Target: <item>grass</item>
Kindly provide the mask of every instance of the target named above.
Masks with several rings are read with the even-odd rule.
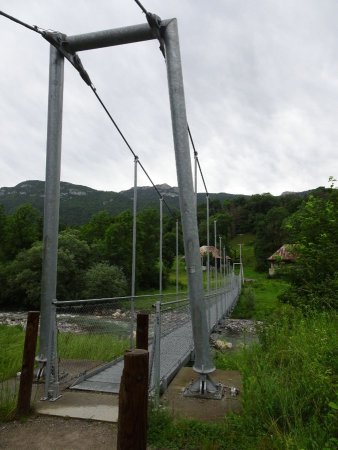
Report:
[[[217,368],[241,371],[244,385],[243,396],[243,413],[239,415],[227,415],[220,423],[202,423],[197,421],[172,419],[166,411],[152,412],[150,419],[149,441],[153,449],[219,449],[254,450],[269,449],[273,450],[324,449],[334,449],[336,444],[334,439],[335,425],[334,409],[331,405],[335,405],[335,385],[337,381],[337,316],[333,314],[315,314],[304,318],[297,310],[288,307],[283,309],[276,320],[272,320],[260,333],[260,342],[238,351],[225,354],[216,354],[215,363]]]
[[[18,387],[16,381],[8,380],[16,376],[17,372],[21,370],[23,345],[24,341],[24,330],[19,326],[12,326],[0,325],[0,397],[0,420],[5,421],[11,420],[14,416],[17,400]]]
[[[14,416],[17,402],[18,384],[17,380],[12,378],[21,370],[23,345],[25,332],[20,326],[11,327],[4,325],[0,325],[0,421],[5,421],[12,420]],[[109,361],[123,354],[126,349],[129,348],[129,339],[119,339],[109,334],[88,334],[60,333],[58,337],[59,353],[60,357],[66,359],[75,359],[101,361]]]
[[[9,421],[14,419],[16,409],[18,393],[18,387],[15,383],[14,387],[13,384],[7,381],[5,381],[0,383],[0,421],[4,422]]]
[[[267,320],[280,306],[278,296],[287,288],[288,283],[280,279],[268,278],[266,274],[253,271],[252,269],[248,269],[245,274],[245,277],[249,277],[253,281],[245,285],[243,289],[237,306],[231,318],[240,318],[260,320]]]
[[[338,396],[337,389],[338,358],[337,315],[333,313],[313,313],[304,317],[297,309],[279,304],[277,297],[288,285],[282,280],[268,278],[267,274],[257,272],[253,269],[255,265],[253,249],[254,235],[242,235],[233,240],[232,245],[235,249],[238,243],[243,243],[242,252],[245,278],[251,278],[253,282],[246,284],[232,317],[263,320],[264,324],[259,333],[259,342],[234,352],[223,353],[215,352],[215,364],[217,368],[227,370],[238,370],[242,373],[244,389],[242,394],[243,404],[243,411],[241,415],[228,414],[220,423],[205,423],[192,420],[173,419],[166,410],[152,411],[150,417],[149,442],[153,449],[244,450],[332,450],[338,448],[337,429]]]
[[[315,313],[304,316],[296,309],[289,306],[279,306],[277,294],[287,286],[279,279],[268,279],[266,275],[253,271],[253,236],[241,236],[232,243],[243,242],[243,257],[245,277],[255,280],[245,288],[233,316],[260,319],[265,322],[259,333],[259,342],[234,352],[215,353],[215,366],[221,369],[238,370],[242,373],[244,389],[242,393],[243,411],[240,415],[229,414],[218,423],[206,423],[193,420],[173,419],[165,409],[150,412],[148,440],[153,449],[192,450],[331,450],[337,449],[337,385],[338,359],[337,316],[333,313]],[[59,335],[59,346],[62,358],[109,360],[122,353],[128,345],[127,339],[115,340],[104,334],[93,334],[87,335],[64,333]],[[23,339],[23,331],[18,327],[4,329],[0,326],[0,348],[7,350],[0,353],[0,373],[3,378],[13,376],[20,368]],[[16,401],[3,383],[0,393],[0,419],[11,418]]]
[[[80,359],[98,361],[110,361],[115,358],[122,355],[129,347],[129,339],[119,339],[109,334],[85,334],[63,333],[58,336],[58,348],[60,357],[66,359]]]
[[[234,318],[240,318],[260,320],[265,320],[269,318],[274,311],[280,307],[278,296],[287,288],[288,284],[283,280],[276,278],[269,278],[267,273],[258,272],[254,270],[255,265],[254,248],[254,235],[240,235],[231,241],[231,246],[238,254],[237,243],[243,243],[242,250],[242,258],[244,270],[244,276],[246,280],[252,280],[245,284],[244,288],[235,311],[232,316]]]
[[[22,356],[24,339],[25,333],[21,326],[12,326],[0,325],[0,346],[1,350],[0,355],[0,382],[8,379],[9,378],[14,377],[21,367],[22,361]]]
[[[166,410],[158,410],[160,411],[150,413],[149,422],[148,441],[152,449],[181,450],[238,450],[242,449],[249,450],[254,448],[256,437],[250,435],[244,427],[242,422],[238,420],[238,416],[230,415],[222,421],[217,423],[209,423],[186,419],[176,420],[172,418]]]

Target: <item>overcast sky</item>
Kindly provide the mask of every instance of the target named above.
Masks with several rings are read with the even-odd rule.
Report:
[[[299,191],[326,185],[329,175],[338,176],[338,2],[334,0],[171,0],[164,1],[142,0],[147,9],[165,19],[174,17],[178,19],[188,119],[209,192],[223,192],[249,194],[269,192],[278,195],[284,191]],[[165,65],[156,40],[140,43],[83,52],[79,55],[96,88],[154,182],[177,185]],[[42,37],[0,16],[0,187],[13,186],[27,179],[44,179],[47,117],[49,45]],[[70,64],[65,62],[65,73],[62,158],[61,180],[105,190],[120,191],[133,186],[133,157],[113,127],[91,91]],[[14,0],[0,1],[0,9],[28,23],[70,35],[144,23],[146,18],[133,0]],[[139,185],[148,185],[146,178],[140,174]],[[204,190],[199,179],[199,192]]]

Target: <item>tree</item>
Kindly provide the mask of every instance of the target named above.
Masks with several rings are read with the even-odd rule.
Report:
[[[286,274],[291,283],[291,287],[280,298],[285,302],[301,306],[325,309],[338,307],[338,191],[331,185],[331,189],[319,197],[311,195],[298,211],[292,215],[286,223],[286,228],[292,239],[293,243],[297,243],[297,260],[295,266]]]
[[[38,308],[40,304],[41,290],[41,276],[42,254],[42,242],[37,242],[29,249],[25,249],[18,253],[14,260],[1,267],[0,272],[0,279],[2,279],[1,287],[1,303],[12,306],[23,307],[29,307]]]
[[[85,240],[90,244],[96,243],[104,240],[104,237],[107,229],[114,221],[114,217],[106,211],[101,211],[96,214],[92,216],[88,223],[87,223],[80,228],[81,238]]]
[[[107,229],[105,235],[105,253],[110,264],[122,267],[127,279],[130,280],[131,276],[132,252],[132,215],[128,210],[115,217],[113,222]]]
[[[267,258],[273,254],[276,250],[286,243],[287,237],[287,232],[282,226],[283,222],[289,215],[287,210],[282,207],[272,207],[266,215],[261,215],[260,220],[257,220],[256,233],[255,248],[254,248],[256,260],[256,269],[262,271],[267,270]]]
[[[150,288],[158,288],[159,284],[159,248],[160,224],[159,211],[149,208],[142,211],[138,214],[138,256],[139,258],[137,267],[139,268],[139,280],[140,286],[145,289]],[[163,274],[163,287],[166,280],[166,272],[164,269]]]
[[[0,277],[3,281],[1,296],[1,302],[13,306],[39,307],[40,303],[41,291],[42,251],[43,243],[39,241],[33,244],[31,248],[20,251],[17,255],[14,260],[1,267],[0,272]],[[90,256],[90,251],[87,243],[79,238],[79,233],[75,230],[67,230],[60,233],[59,238],[57,284],[57,300],[68,300],[78,298],[84,286],[84,273],[91,263]]]
[[[5,231],[5,239],[3,242],[3,248],[6,260],[12,260],[21,250],[30,248],[33,243],[41,238],[42,234],[42,219],[39,211],[29,204],[25,204],[20,206],[19,206],[13,215],[7,217]]]
[[[59,234],[58,260],[57,283],[57,300],[67,300],[79,298],[84,286],[84,273],[91,263],[90,249],[87,243],[80,238],[80,234],[78,230],[67,229]]]
[[[3,261],[5,258],[5,245],[4,245],[7,239],[6,237],[7,227],[7,217],[4,212],[4,208],[3,205],[0,205],[0,234],[1,238],[0,243],[0,261]]]
[[[108,298],[112,297],[125,296],[127,292],[127,281],[121,269],[116,266],[112,266],[105,262],[96,263],[87,270],[84,277],[84,289],[82,295],[83,298]]]

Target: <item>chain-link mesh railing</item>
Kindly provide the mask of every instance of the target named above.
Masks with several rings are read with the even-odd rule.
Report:
[[[175,294],[138,296],[133,298],[123,297],[108,299],[97,299],[62,302],[54,302],[52,322],[46,371],[46,398],[57,398],[59,390],[87,379],[108,367],[113,366],[118,358],[122,358],[125,351],[133,346],[136,327],[136,314],[141,311],[149,313],[149,338],[150,366],[149,389],[156,400],[181,366],[190,360],[194,348],[189,299],[186,293]],[[229,314],[233,309],[241,291],[241,276],[233,273],[225,277],[218,289],[205,294],[208,328],[210,332],[222,317]]]
[[[59,366],[59,380],[61,384],[68,386],[91,373],[97,368],[108,364],[122,355],[130,347],[131,331],[131,310],[129,298],[118,298],[93,301],[61,302],[56,302],[56,323]]]
[[[241,291],[241,277],[232,273],[224,278],[222,287],[205,295],[206,308],[207,314],[207,318],[209,333],[215,327],[221,318],[231,313],[235,306]]]
[[[157,403],[159,397],[160,391],[165,389],[167,385],[175,374],[179,367],[189,359],[193,348],[190,308],[188,296],[186,294],[180,297],[170,301],[157,301],[155,305],[155,318],[154,335],[151,354],[150,365],[151,370],[150,377],[149,390]]]
[[[158,404],[160,392],[165,390],[168,384],[182,365],[188,362],[192,355],[194,348],[190,310],[190,306],[188,297],[177,301],[165,302],[156,301],[155,310],[155,331],[153,344],[154,350],[152,354],[152,373],[151,377],[150,390],[154,398],[155,406]],[[215,327],[221,318],[231,313],[235,306],[241,290],[241,276],[231,273],[222,279],[222,285],[219,285],[218,289],[205,295],[207,319],[209,332]]]
[[[46,369],[46,379],[45,398],[55,398],[59,396],[59,391],[87,379],[95,374],[116,363],[118,358],[122,358],[125,351],[135,345],[136,323],[137,312],[149,312],[149,325],[150,359],[153,360],[152,353],[152,342],[154,334],[155,320],[155,309],[151,307],[159,298],[163,301],[177,300],[187,297],[186,293],[176,293],[163,295],[156,294],[131,297],[124,297],[101,299],[94,299],[58,302],[53,303]],[[172,311],[173,322],[183,320],[186,314],[179,318],[179,314]]]

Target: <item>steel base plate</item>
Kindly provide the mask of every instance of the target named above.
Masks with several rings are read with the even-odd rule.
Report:
[[[216,383],[210,379],[208,375],[202,373],[197,380],[193,380],[183,391],[183,396],[192,398],[221,400],[223,396],[224,390],[224,386],[220,383]]]

